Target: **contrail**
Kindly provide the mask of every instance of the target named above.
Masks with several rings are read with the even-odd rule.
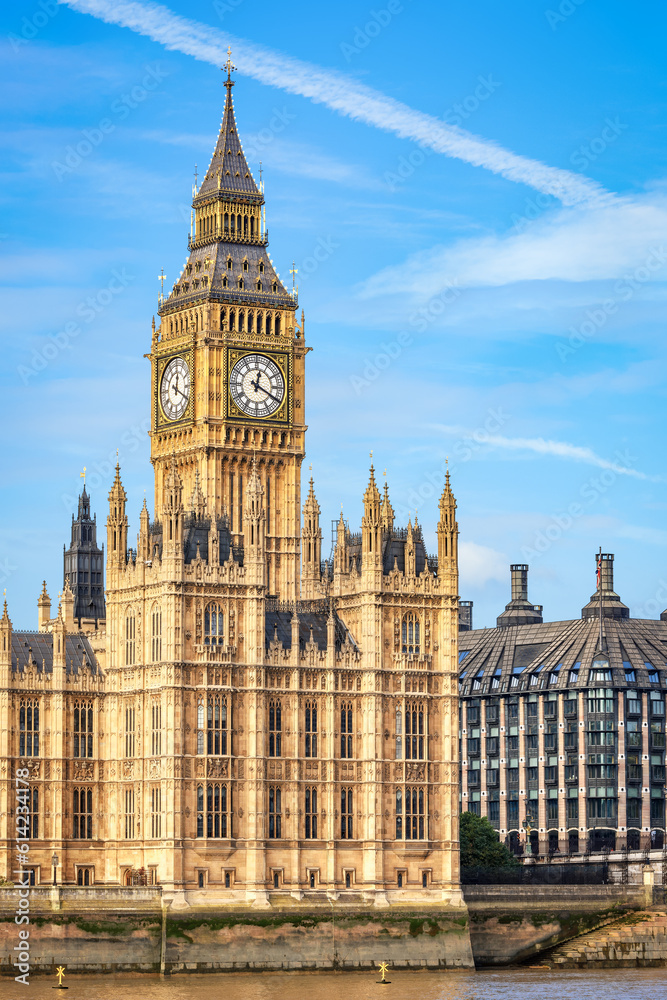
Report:
[[[445,123],[435,117],[413,109],[339,72],[310,64],[248,41],[224,34],[218,29],[177,15],[163,5],[132,0],[57,0],[62,4],[110,23],[129,28],[158,42],[169,50],[177,51],[220,67],[226,59],[228,45],[232,44],[239,71],[263,83],[323,104],[342,115],[416,142],[437,152],[487,169],[512,181],[525,184],[543,193],[554,196],[566,205],[601,203],[613,199],[613,195],[588,178],[516,154],[491,141]]]

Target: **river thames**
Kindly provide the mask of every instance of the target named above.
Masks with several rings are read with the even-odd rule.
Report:
[[[634,1000],[663,1000],[667,995],[667,968],[548,971],[544,969],[520,968],[471,972],[389,972],[390,985],[378,985],[379,975],[370,972],[348,973],[247,973],[180,975],[163,978],[151,975],[67,976],[64,981],[69,987],[68,1000],[188,1000],[329,1000],[477,1000],[510,1000],[518,995],[524,1000]],[[52,986],[56,984],[55,977],[33,976],[27,988],[8,978],[0,979],[0,1000],[19,997],[53,1000]]]

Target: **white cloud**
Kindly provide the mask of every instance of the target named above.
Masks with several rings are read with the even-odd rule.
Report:
[[[452,284],[459,289],[484,286],[502,286],[521,282],[557,280],[576,283],[632,277],[640,288],[654,275],[664,280],[667,275],[667,196],[654,192],[634,199],[625,198],[606,205],[558,210],[533,223],[520,234],[511,229],[500,235],[493,234],[458,241],[449,246],[437,246],[413,255],[403,262],[382,270],[362,284],[359,294],[361,298],[410,295],[423,300],[437,295]],[[644,269],[635,277],[632,272],[639,267]]]
[[[162,5],[131,0],[58,0],[75,10],[92,15],[106,22],[127,27],[160,43],[169,50],[175,50],[219,67],[226,61],[228,44],[233,46],[234,58],[241,72],[268,85],[309,98],[315,103],[321,103],[342,115],[409,139],[438,152],[486,169],[556,197],[565,204],[604,203],[614,198],[593,181],[570,171],[552,167],[502,148],[496,143],[446,124],[433,116],[417,111],[341,73],[319,67],[245,40],[232,37],[215,28],[177,15]]]
[[[482,586],[490,581],[505,582],[508,576],[508,560],[505,555],[489,547],[466,541],[460,541],[459,549],[460,591],[469,590],[470,588]]]
[[[436,425],[434,429],[472,441],[479,445],[517,451],[527,451],[544,456],[549,456],[571,460],[642,480],[657,482],[663,482],[662,477],[649,475],[629,466],[603,458],[587,447],[578,446],[570,443],[539,438],[512,438],[488,433],[484,430],[470,431],[457,426]],[[618,457],[631,459],[632,455]]]

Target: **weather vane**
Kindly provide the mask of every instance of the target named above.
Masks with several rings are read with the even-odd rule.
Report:
[[[164,272],[164,268],[161,268],[161,271],[158,277],[158,279],[161,283],[160,303],[164,302],[164,283],[166,276]]]
[[[83,478],[84,482],[84,487],[85,485],[87,467],[85,466],[84,465],[82,473],[80,473],[80,478]]]
[[[231,84],[231,72],[237,69],[232,63],[231,58],[231,46],[229,46],[227,51],[228,55],[228,58],[226,63],[222,69],[223,71],[227,70],[227,82]]]
[[[298,272],[298,270],[295,265],[295,261],[293,261],[293,266],[290,270],[291,276],[292,274],[293,288],[293,293],[295,289],[295,279],[296,275]]]

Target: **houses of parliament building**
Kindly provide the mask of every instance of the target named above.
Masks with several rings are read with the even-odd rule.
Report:
[[[30,880],[82,886],[158,883],[183,905],[193,901],[268,906],[286,896],[295,901],[346,899],[386,906],[398,903],[461,906],[458,859],[458,584],[456,503],[447,477],[439,504],[437,557],[426,553],[419,524],[397,527],[386,484],[379,489],[371,465],[360,532],[351,532],[341,513],[331,560],[323,561],[320,513],[312,478],[302,503],[301,470],[305,454],[306,329],[294,295],[283,286],[268,255],[263,190],[252,178],[237,131],[228,69],[223,120],[209,168],[195,193],[188,261],[153,323],[150,353],[151,458],[156,482],[152,515],[145,501],[133,545],[120,467],[110,488],[104,553],[85,483],[64,557],[63,590],[55,607],[45,585],[38,601],[38,630],[14,630],[6,603],[0,623],[0,875],[13,879],[16,821],[13,790],[16,771],[29,774]]]

